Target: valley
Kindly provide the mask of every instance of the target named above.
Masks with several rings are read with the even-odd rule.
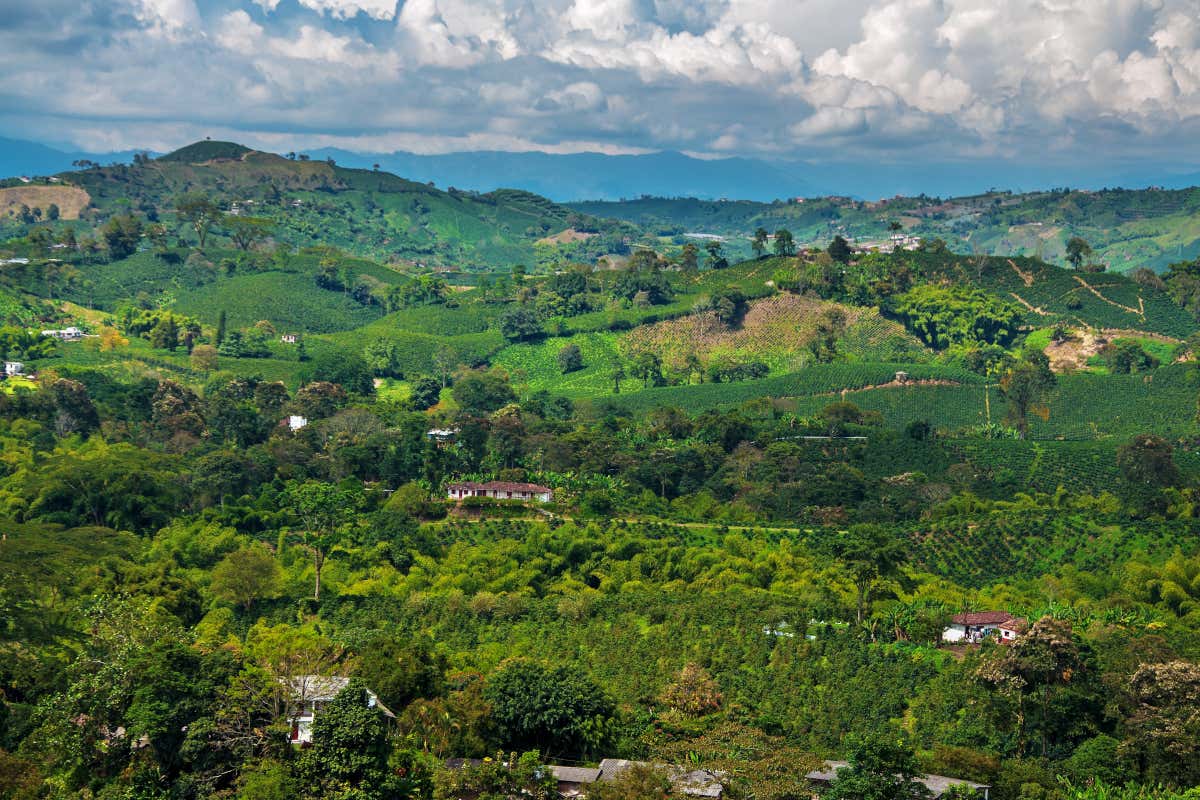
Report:
[[[0,522],[0,798],[416,799],[557,797],[616,759],[639,763],[610,782],[590,777],[588,797],[637,800],[683,795],[693,772],[734,800],[922,796],[916,776],[948,776],[951,796],[1012,800],[1185,800],[1200,782],[1195,707],[1200,701],[1200,268],[1190,235],[1192,192],[995,194],[978,198],[764,203],[658,200],[561,205],[522,190],[448,191],[397,176],[205,140],[160,157],[63,173],[51,182],[0,188],[15,210],[0,223]],[[980,617],[1013,626],[964,642],[951,635]],[[897,224],[906,244],[872,250],[834,237],[891,239]],[[828,787],[810,780],[824,762],[851,763]],[[37,193],[79,200],[32,211]],[[863,794],[842,775],[898,794]]]

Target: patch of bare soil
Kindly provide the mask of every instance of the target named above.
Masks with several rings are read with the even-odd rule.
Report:
[[[50,205],[58,205],[61,219],[78,219],[81,211],[87,207],[90,202],[90,197],[86,191],[78,187],[59,185],[29,185],[0,189],[0,215],[8,216],[15,213],[23,205],[31,209],[40,208],[43,212],[43,218]]]
[[[539,239],[536,243],[545,245],[558,244],[567,244],[575,242],[584,241],[598,235],[595,233],[578,231],[573,228],[569,228],[556,234]]]
[[[1090,330],[1074,331],[1068,338],[1060,342],[1052,342],[1043,350],[1049,360],[1051,371],[1062,372],[1086,368],[1089,359],[1098,354],[1100,349],[1111,340],[1107,335]]]

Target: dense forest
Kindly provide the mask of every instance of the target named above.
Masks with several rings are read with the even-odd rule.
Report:
[[[940,239],[888,253],[855,253],[845,240],[804,251],[784,228],[761,234],[744,262],[715,240],[700,248],[604,222],[618,260],[567,247],[533,263],[460,271],[369,259],[372,250],[294,240],[287,220],[228,213],[233,193],[145,191],[146,208],[117,202],[120,170],[86,171],[113,195],[87,213],[12,221],[0,252],[0,388],[0,799],[550,798],[558,795],[551,766],[594,766],[609,758],[645,762],[588,796],[637,800],[679,793],[680,769],[712,776],[730,798],[920,798],[926,773],[985,784],[994,800],[1196,797],[1200,776],[1200,458],[1197,262],[1123,276],[1094,268],[1080,244],[1072,270],[1036,259],[957,255]],[[952,642],[954,628],[986,617],[1010,626]],[[830,758],[850,765],[817,789],[807,776]],[[237,168],[246,151],[203,151],[235,180]],[[196,152],[164,160],[163,170],[195,170]],[[337,689],[298,697],[301,679]],[[960,783],[943,797],[975,794]]]

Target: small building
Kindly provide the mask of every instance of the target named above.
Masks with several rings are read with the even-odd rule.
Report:
[[[299,335],[292,333],[286,333],[281,335],[280,340],[282,343],[289,344],[297,344],[299,340]]]
[[[24,374],[24,363],[19,361],[4,361],[4,374],[8,377],[19,376]]]
[[[79,341],[85,337],[85,333],[80,328],[73,326],[61,329],[49,329],[41,331],[41,335],[45,337],[55,338],[61,341]]]
[[[599,780],[601,770],[597,768],[553,765],[548,765],[547,769],[555,778],[558,784],[556,789],[562,798],[574,798],[585,797],[587,793],[587,787]]]
[[[953,786],[964,786],[974,790],[984,800],[988,800],[990,785],[974,782],[964,779],[930,774],[917,779],[928,789],[935,800],[945,794]],[[827,786],[836,778],[837,772],[850,766],[847,761],[825,761],[821,768],[805,775],[810,782],[823,786]]]
[[[298,431],[307,426],[308,422],[306,417],[298,415],[290,415],[286,421],[289,428],[292,432]]]
[[[548,487],[535,484],[499,481],[477,482],[468,482],[451,483],[447,488],[447,498],[460,501],[468,497],[483,497],[500,500],[512,500],[550,502],[554,491]]]
[[[1012,642],[1024,631],[1027,621],[1004,611],[986,611],[984,612],[963,612],[952,617],[950,625],[943,630],[942,642],[953,643],[977,644],[989,636],[995,636],[1000,642]]]
[[[293,744],[304,746],[312,743],[313,725],[315,718],[326,704],[331,701],[349,685],[350,679],[342,676],[329,676],[307,675],[294,677],[283,681],[288,697],[288,714],[290,726],[289,741]],[[388,718],[395,718],[394,713],[381,703],[374,692],[367,688],[367,705],[371,708],[376,708]]]
[[[426,437],[432,441],[440,448],[446,447],[455,443],[460,432],[460,428],[447,429],[435,428],[427,431]]]

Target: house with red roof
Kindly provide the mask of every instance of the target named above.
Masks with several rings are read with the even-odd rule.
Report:
[[[551,488],[535,484],[501,481],[477,482],[466,481],[450,484],[447,488],[448,499],[460,501],[468,497],[484,497],[499,500],[508,500],[550,502],[554,493]]]
[[[1023,632],[1027,625],[1026,620],[1003,611],[985,611],[983,612],[965,612],[953,616],[949,626],[944,629],[941,640],[946,643],[969,644],[977,644],[992,635],[1001,643],[1007,643],[1013,641]]]

